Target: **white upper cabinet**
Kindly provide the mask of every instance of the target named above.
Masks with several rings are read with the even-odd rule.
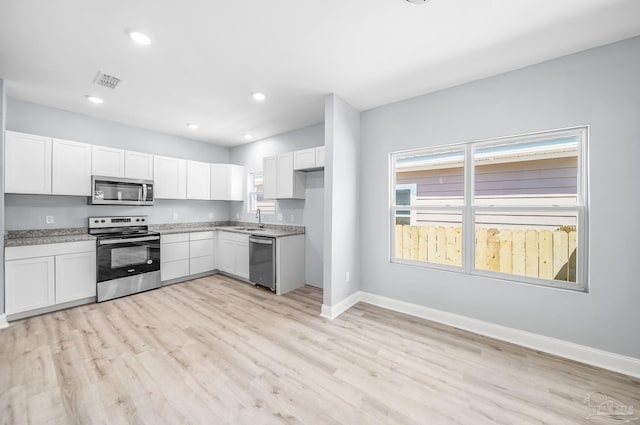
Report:
[[[276,155],[271,157],[265,157],[263,160],[263,180],[264,184],[263,191],[263,195],[264,199],[276,199],[278,194],[277,192],[278,172],[278,159]]]
[[[5,144],[5,193],[14,193],[51,194],[51,161],[52,155],[51,146],[52,138],[8,131],[7,130]]]
[[[152,154],[129,151],[125,151],[125,177],[134,179],[153,180],[154,178],[154,169],[153,156]]]
[[[282,154],[277,156],[277,199],[305,199],[305,174],[299,171],[294,171],[293,167],[294,163],[293,152]]]
[[[91,145],[78,142],[57,139],[53,139],[52,144],[52,193],[62,195],[91,196],[91,188],[92,156]]]
[[[186,199],[187,177],[186,160],[155,155],[154,158],[154,198],[159,199]]]
[[[244,199],[246,185],[245,182],[245,168],[246,167],[232,164],[228,164],[229,172],[230,176],[229,185],[229,200],[234,201],[243,201]]]
[[[208,200],[210,199],[210,168],[208,163],[193,161],[187,161],[187,199]]]
[[[244,167],[232,164],[210,164],[211,185],[210,183],[211,196],[210,199],[215,200],[242,201],[244,198]]]
[[[125,151],[122,149],[93,145],[91,148],[92,164],[92,175],[116,177],[125,177]]]
[[[294,170],[303,170],[307,171],[320,169],[324,167],[324,146],[321,147],[306,149],[294,152]]]

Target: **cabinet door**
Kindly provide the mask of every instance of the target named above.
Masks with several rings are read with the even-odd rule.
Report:
[[[235,270],[234,274],[240,277],[247,279],[249,278],[249,247],[248,243],[239,243],[235,244],[234,248],[235,258]]]
[[[228,199],[232,201],[243,201],[245,196],[246,187],[245,182],[245,168],[242,166],[229,164],[229,171],[230,174],[229,179],[229,195]]]
[[[304,170],[311,169],[316,167],[316,150],[313,148],[294,152],[294,170]]]
[[[316,155],[315,162],[315,166],[319,168],[324,168],[325,164],[325,148],[326,147],[322,146],[321,147],[317,147],[315,150],[315,157]]]
[[[276,199],[278,194],[278,157],[265,157],[263,160],[263,178],[264,184],[263,193],[264,199]]]
[[[52,194],[66,195],[91,196],[91,174],[92,170],[91,161],[91,145],[83,143],[76,142],[57,139],[53,139],[52,144]]]
[[[96,251],[76,253],[55,256],[55,271],[56,303],[62,303],[96,296]]]
[[[293,153],[287,153],[278,156],[277,185],[277,198],[292,198],[294,186],[293,171]]]
[[[187,199],[208,200],[210,199],[210,183],[211,181],[209,164],[195,161],[187,161]]]
[[[32,310],[53,305],[55,302],[55,291],[54,256],[5,261],[5,273],[6,279],[5,286],[6,308],[6,314],[13,314]]]
[[[189,242],[179,242],[175,243],[171,243],[161,244],[161,263],[189,259]]]
[[[230,200],[230,195],[229,191],[230,185],[230,176],[228,164],[210,164],[210,191],[211,193],[210,200]]]
[[[161,199],[186,199],[186,160],[155,155],[154,158],[154,198]]]
[[[205,256],[213,256],[214,252],[214,239],[206,239],[204,240],[195,240],[190,242],[190,253],[188,257],[193,258]]]
[[[51,138],[7,131],[5,143],[5,193],[51,194]]]
[[[213,255],[206,256],[195,258],[189,259],[189,270],[191,275],[207,272],[213,271],[215,268],[215,260]]]
[[[153,172],[153,155],[145,153],[126,151],[125,154],[125,177],[135,179],[153,180],[154,173]]]
[[[161,263],[161,281],[165,281],[187,276],[189,275],[189,258],[184,260],[173,261],[171,262]]]
[[[93,145],[92,147],[91,160],[92,174],[100,176],[123,177],[125,176],[125,151],[121,149],[99,146]]]
[[[236,244],[231,241],[227,241],[222,237],[218,237],[218,246],[216,259],[217,261],[217,268],[222,271],[234,274],[235,270],[235,253],[234,248]]]

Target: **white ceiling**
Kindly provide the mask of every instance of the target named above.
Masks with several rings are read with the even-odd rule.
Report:
[[[336,92],[360,111],[640,34],[640,0],[432,0],[424,5],[415,5],[402,0],[107,0],[1,0],[0,5],[0,78],[5,78],[8,96],[106,119],[227,146],[247,143],[242,136],[248,132],[260,139],[323,121],[325,95]],[[98,70],[120,77],[122,82],[115,92],[92,84]],[[153,40],[151,47],[138,46],[127,37],[126,28],[146,32]],[[253,91],[264,91],[269,99],[259,104],[250,97]],[[102,106],[87,103],[86,94],[95,94],[104,98]],[[196,122],[201,126],[196,132],[185,127],[187,122]]]

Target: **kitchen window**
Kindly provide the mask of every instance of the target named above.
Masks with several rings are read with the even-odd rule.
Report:
[[[252,172],[248,174],[248,200],[247,213],[256,213],[258,208],[261,210],[261,214],[275,214],[276,205],[275,204],[275,200],[265,200],[263,196],[264,189],[263,176],[263,171],[258,172]]]
[[[574,290],[586,290],[587,226],[587,127],[575,128],[400,152],[391,153],[391,240],[391,262],[452,270],[465,273]]]

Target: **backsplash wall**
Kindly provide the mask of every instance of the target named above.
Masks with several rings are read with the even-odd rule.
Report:
[[[226,221],[229,217],[229,202],[225,201],[169,200],[155,200],[154,206],[132,206],[88,205],[88,197],[68,196],[6,194],[5,199],[5,230],[22,230],[73,227],[87,227],[87,217],[92,216],[105,216],[148,215],[150,224],[219,221]],[[54,224],[45,224],[46,216],[54,216]],[[173,213],[177,214],[177,220],[173,219]]]

